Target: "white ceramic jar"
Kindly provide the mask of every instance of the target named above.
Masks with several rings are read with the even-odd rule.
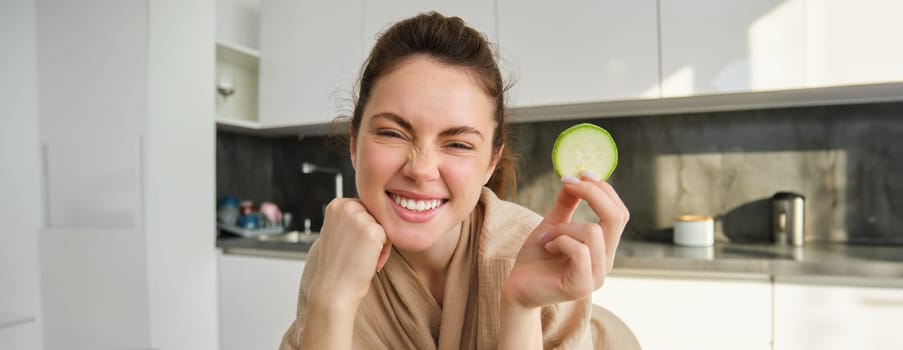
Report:
[[[674,223],[674,233],[673,240],[675,244],[683,246],[710,246],[714,244],[714,221],[712,216],[681,215],[676,217]]]

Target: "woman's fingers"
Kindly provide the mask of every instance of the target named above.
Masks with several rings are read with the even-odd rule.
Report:
[[[566,184],[565,188],[568,192],[581,199],[585,200],[601,220],[613,223],[622,224],[626,224],[627,214],[627,209],[611,185],[606,182],[599,181],[595,181],[585,176],[583,182]]]
[[[366,209],[359,200],[348,198],[336,198],[327,205],[320,241],[321,248],[330,253],[321,255],[321,260],[329,257],[329,263],[320,264],[346,276],[357,276],[355,280],[362,283],[368,281],[372,276],[374,272],[380,270],[389,258],[391,246],[383,229]]]
[[[562,300],[573,300],[586,297],[603,284],[605,277],[612,269],[615,251],[629,216],[626,206],[611,186],[591,174],[583,174],[582,179],[568,176],[562,178],[562,188],[553,207],[533,234],[537,239],[523,247],[509,281],[514,280],[518,283],[507,283],[529,299],[540,305]],[[585,201],[600,219],[598,223],[570,223],[571,218],[580,201]],[[536,276],[543,277],[542,280],[554,283],[556,287],[548,291],[552,294],[537,291],[535,286],[523,286],[526,280],[534,281]]]
[[[596,182],[599,186],[612,202],[621,209],[621,212],[623,216],[623,220],[625,224],[629,221],[629,211],[618,194],[610,184],[606,182]]]
[[[378,258],[377,262],[376,271],[379,272],[383,268],[389,257],[391,253],[392,243],[386,242],[383,246]]]
[[[584,223],[566,223],[555,226],[552,230],[552,235],[546,241],[550,241],[561,235],[566,235],[585,245],[589,249],[591,262],[592,274],[594,280],[597,287],[600,286],[605,276],[610,270],[608,262],[611,258],[606,252],[602,229],[599,225]]]
[[[569,222],[581,199],[562,189],[559,193],[553,206],[545,217],[544,222],[551,225],[562,223]]]
[[[602,187],[610,187],[608,183],[589,180],[576,183],[566,183],[563,188],[567,192],[581,199],[585,200],[590,207],[600,219],[599,224],[603,231],[606,243],[606,253],[613,254],[629,215],[625,207],[621,207],[620,199],[613,201]]]
[[[567,256],[570,260],[569,266],[563,277],[562,284],[562,288],[569,298],[575,299],[584,297],[590,294],[596,287],[591,266],[591,253],[588,246],[568,235],[561,235],[545,244],[546,250],[551,254],[556,255],[561,254]]]

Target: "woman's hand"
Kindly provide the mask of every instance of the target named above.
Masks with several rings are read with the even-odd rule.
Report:
[[[613,188],[593,174],[583,173],[582,180],[568,176],[562,178],[563,186],[552,209],[523,244],[514,267],[504,285],[501,296],[499,349],[543,349],[540,306],[584,298],[600,287],[613,265],[614,255],[623,230],[629,218],[629,212]],[[570,223],[571,217],[580,200],[585,200],[600,219],[598,223]]]
[[[560,302],[580,299],[588,296],[602,285],[605,277],[612,269],[615,252],[624,228],[629,219],[629,212],[614,189],[608,183],[600,181],[594,174],[584,173],[581,180],[570,176],[562,178],[563,185],[553,208],[525,242],[503,289],[503,302],[515,307],[534,308]],[[585,200],[599,218],[599,223],[570,223],[571,217],[580,200]]]
[[[359,200],[348,198],[336,198],[327,205],[323,227],[318,240],[319,258],[317,271],[311,283],[309,302],[319,307],[327,308],[355,306],[350,311],[354,311],[368,291],[372,279],[377,271],[381,269],[387,260],[392,250],[382,226],[378,224]]]
[[[391,246],[387,240],[384,230],[369,213],[359,200],[347,198],[337,198],[330,202],[326,209],[324,223],[317,244],[318,253],[317,268],[311,282],[308,298],[308,313],[304,326],[304,334],[314,336],[302,336],[300,349],[350,349],[354,319],[359,305],[368,291],[372,279],[377,271],[383,267],[389,256]]]

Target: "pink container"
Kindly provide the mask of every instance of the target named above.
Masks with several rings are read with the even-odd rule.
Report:
[[[262,214],[267,218],[271,225],[277,225],[281,222],[282,218],[282,214],[280,210],[277,205],[271,202],[262,202],[259,209]]]

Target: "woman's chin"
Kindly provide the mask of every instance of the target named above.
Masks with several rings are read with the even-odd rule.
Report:
[[[438,238],[435,233],[421,230],[403,229],[395,229],[386,232],[387,237],[393,246],[400,251],[417,252],[422,252],[431,248]]]

